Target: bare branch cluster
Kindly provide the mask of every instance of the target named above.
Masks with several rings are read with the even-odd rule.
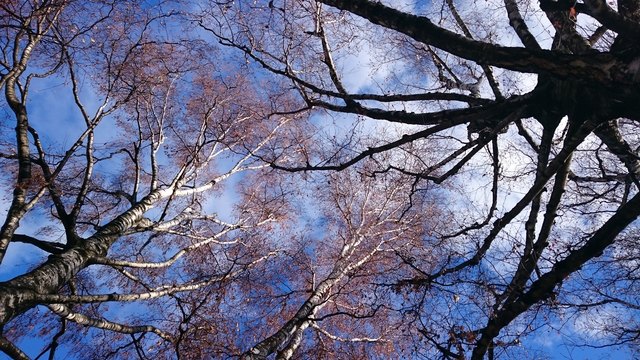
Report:
[[[0,247],[0,351],[15,359],[62,357],[72,347],[87,349],[87,356],[97,358],[377,358],[476,359],[540,355],[534,341],[546,331],[569,332],[579,346],[602,347],[624,345],[636,352],[640,336],[639,255],[635,245],[640,204],[640,136],[640,5],[634,0],[618,0],[615,8],[604,0],[564,1],[444,1],[296,0],[184,2],[178,0],[152,1],[7,0],[0,4],[0,85],[4,99],[0,114],[0,158],[4,199]],[[36,350],[22,346],[27,341],[37,344]]]

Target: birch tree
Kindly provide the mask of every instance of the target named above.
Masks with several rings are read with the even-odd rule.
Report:
[[[396,354],[393,349],[401,348],[405,342],[398,330],[404,327],[401,314],[396,310],[400,305],[397,297],[389,295],[385,288],[375,285],[387,281],[389,277],[407,271],[396,254],[408,254],[425,246],[425,237],[434,229],[431,225],[438,214],[435,197],[424,193],[411,208],[405,201],[412,188],[400,177],[388,175],[372,178],[350,171],[330,176],[327,183],[314,188],[319,194],[321,212],[315,216],[322,222],[322,236],[316,239],[310,236],[297,242],[303,247],[298,250],[294,247],[288,251],[297,268],[287,282],[294,306],[288,307],[265,324],[273,326],[257,331],[266,335],[246,349],[241,359],[263,359],[273,355],[280,359],[303,357],[335,357],[366,358]]]
[[[198,293],[198,308],[216,303],[207,295],[276,255],[278,250],[263,242],[258,229],[278,220],[283,201],[279,194],[256,210],[247,203],[239,205],[218,197],[227,182],[248,171],[259,171],[266,166],[251,156],[273,146],[275,135],[295,117],[280,114],[251,94],[258,87],[242,75],[221,68],[212,48],[192,37],[180,36],[181,16],[169,3],[158,3],[153,11],[136,2],[12,1],[0,4],[1,40],[0,85],[4,92],[2,127],[16,131],[4,133],[2,146],[3,188],[11,197],[0,234],[0,261],[11,261],[21,250],[11,253],[12,246],[32,247],[40,251],[23,273],[7,268],[9,279],[0,284],[0,350],[13,358],[23,359],[32,356],[55,358],[62,339],[81,340],[84,328],[111,333],[93,348],[93,356],[144,357],[167,352],[178,353],[191,319],[193,302],[186,293]],[[22,348],[14,342],[38,339],[40,348]],[[42,105],[56,108],[46,97],[55,97],[63,106],[48,112]]]

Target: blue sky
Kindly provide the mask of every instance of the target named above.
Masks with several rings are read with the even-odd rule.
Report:
[[[29,112],[32,126],[38,130],[47,146],[57,149],[64,149],[73,143],[84,127],[84,123],[71,101],[67,78],[54,76],[47,78],[34,80],[30,93]],[[623,359],[637,357],[625,348],[615,347],[601,349],[595,348],[574,347],[570,344],[584,334],[580,334],[581,329],[569,322],[559,331],[542,331],[527,338],[533,349],[539,349],[550,359]],[[379,84],[391,78],[390,74],[399,74],[400,78],[411,70],[388,68],[384,65],[375,64],[382,49],[374,49],[364,46],[358,54],[350,54],[340,59],[340,67],[345,70],[344,84],[352,91],[374,91],[379,88]],[[0,266],[0,281],[8,280],[31,269],[46,258],[46,254],[30,245],[15,243],[10,245],[5,261]],[[224,190],[208,197],[204,202],[204,207],[212,213],[217,213],[222,221],[233,221],[236,217],[232,210],[241,197],[236,188],[246,180],[245,174],[238,174],[226,181]],[[346,121],[341,115],[316,113],[309,121],[340,139],[352,134],[353,117]],[[309,202],[300,204],[302,222],[308,221],[310,228],[309,239],[322,239],[326,218],[318,218],[319,214],[313,203],[314,199],[312,193],[305,198]],[[18,233],[39,235],[45,218],[46,209],[34,213],[21,223]],[[108,144],[122,134],[117,131],[114,118],[109,117],[98,128],[97,143]],[[97,108],[101,100],[87,84],[80,95],[92,113]],[[390,125],[363,121],[357,129],[363,133],[384,132],[392,133]],[[37,336],[19,343],[31,355],[35,355],[41,345]],[[81,359],[82,354],[74,354],[72,349],[63,346],[57,356]],[[47,232],[48,239],[55,241],[61,240],[64,235],[61,228]],[[121,170],[116,162],[101,169],[107,176],[111,173],[117,175]],[[218,169],[228,169],[236,158],[225,158],[217,164]],[[134,313],[145,309],[132,307],[123,310],[114,305],[113,313]],[[511,203],[520,196],[515,190],[511,197],[504,194],[502,205]],[[423,9],[429,2],[401,1],[405,4],[413,4]],[[535,77],[523,78],[523,88],[535,82]],[[3,199],[0,209],[0,214],[5,214],[9,199]],[[548,25],[541,19],[536,31],[544,32]],[[488,200],[480,195],[476,200],[479,204]],[[393,132],[402,133],[403,127],[394,127]],[[315,245],[304,248],[311,254]],[[149,8],[155,6],[156,1],[148,1]],[[10,187],[12,183],[6,183],[5,187]],[[46,311],[41,308],[32,311]],[[285,290],[285,280],[281,290]]]

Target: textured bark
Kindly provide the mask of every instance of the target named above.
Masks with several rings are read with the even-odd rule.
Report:
[[[519,10],[518,6],[515,0],[504,0],[505,6],[511,27],[512,27],[521,41],[527,48],[539,50],[541,48],[534,36],[530,32],[526,23],[522,17]]]
[[[5,221],[0,230],[0,264],[3,259],[10,241],[18,227],[20,220],[26,211],[25,204],[26,203],[27,191],[30,185],[31,175],[31,164],[28,133],[28,121],[26,109],[22,103],[17,97],[15,91],[15,85],[16,78],[10,78],[5,85],[5,95],[8,102],[15,115],[17,124],[15,129],[16,133],[18,164],[19,164],[16,184],[13,193],[12,201]],[[16,77],[23,71],[18,71]]]
[[[349,271],[353,271],[367,261],[367,257],[351,264],[348,257],[347,257],[337,261],[328,277],[315,288],[311,296],[307,299],[290,319],[272,335],[260,342],[242,355],[242,359],[248,360],[255,359],[265,359],[270,355],[276,352],[280,348],[284,348],[276,358],[289,359],[301,341],[302,334],[309,326],[313,316],[323,305],[327,300],[334,286],[342,280]]]
[[[0,284],[0,324],[4,324],[37,304],[38,294],[52,294],[65,284],[90,263],[93,258],[105,256],[110,246],[122,235],[136,224],[161,196],[161,191],[155,191],[144,198],[125,212],[101,228],[92,236],[81,242],[77,245],[59,254],[50,255],[48,260],[37,268],[26,274]]]
[[[431,22],[428,18],[404,13],[386,6],[382,4],[366,0],[320,0],[324,3],[363,17],[373,23],[402,33],[420,42],[434,46],[457,56],[484,64],[496,66],[515,71],[549,74],[561,78],[578,78],[593,81],[602,85],[608,86],[624,84],[631,85],[640,81],[628,76],[627,64],[608,54],[568,55],[546,50],[537,50],[509,47],[503,47],[469,39],[437,26]]]
[[[320,357],[395,357],[495,358],[535,336],[535,330],[554,323],[555,310],[579,313],[610,304],[637,311],[634,234],[640,212],[640,140],[636,134],[640,117],[640,6],[637,0],[619,0],[617,11],[602,0],[541,0],[540,5],[507,0],[490,15],[456,7],[457,1],[419,2],[396,9],[373,0],[210,2],[186,16],[180,0],[170,15],[164,7],[148,8],[133,1],[58,1],[10,1],[0,7],[0,30],[13,38],[0,41],[0,83],[15,132],[0,145],[0,160],[16,168],[8,187],[13,197],[0,232],[0,263],[11,241],[35,247],[51,255],[16,278],[0,283],[0,350],[16,359],[27,357],[12,341],[32,335],[56,347],[69,322],[112,335],[113,357],[135,349],[140,357],[200,358],[238,355],[245,359]],[[47,128],[29,106],[51,89],[28,85],[48,76],[67,85],[74,114],[84,121],[84,131],[69,142],[36,132]],[[240,178],[232,221],[222,222],[216,214],[220,182],[245,169],[261,172]],[[63,324],[59,334],[30,332],[23,314],[38,305],[50,309],[37,315]],[[144,299],[150,310],[135,320],[106,310],[112,301],[128,310]],[[125,136],[104,144],[99,124],[103,117]],[[552,26],[536,34],[527,27],[533,16],[546,16]],[[503,46],[512,36],[490,26],[507,22],[523,46]],[[273,169],[301,173],[309,183],[299,184]],[[356,79],[351,67],[370,64],[369,75]],[[87,94],[104,101],[96,107],[82,102]],[[46,221],[32,228],[19,228],[42,215]],[[192,27],[194,18],[205,32],[175,31]],[[587,16],[602,27],[582,27]],[[336,129],[324,123],[329,116],[337,123]],[[548,34],[554,32],[552,46],[547,50]],[[317,208],[297,214],[310,203]],[[57,19],[65,5],[72,9]],[[93,267],[105,271],[93,276]]]
[[[129,326],[112,322],[102,319],[94,319],[78,313],[73,312],[67,307],[60,304],[52,304],[47,306],[56,314],[67,320],[78,324],[116,332],[128,334],[144,333],[149,332],[153,333],[168,341],[171,341],[171,337],[152,326]]]
[[[25,353],[13,344],[3,337],[0,337],[0,349],[8,355],[13,359],[18,360],[28,360],[29,358]]]

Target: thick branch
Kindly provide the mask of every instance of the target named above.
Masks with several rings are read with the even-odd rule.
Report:
[[[73,312],[66,306],[59,304],[50,304],[48,306],[51,311],[67,320],[78,324],[116,332],[130,334],[151,332],[157,335],[166,341],[173,342],[172,338],[166,333],[153,326],[146,325],[142,326],[129,326],[101,319],[91,318],[77,312]]]
[[[60,254],[51,255],[45,263],[32,271],[7,282],[0,283],[0,325],[4,323],[33,306],[32,298],[34,294],[45,294],[55,291],[65,284],[87,265],[92,258],[104,256],[111,245],[125,232],[136,224],[147,210],[161,197],[161,192],[157,191],[150,194],[128,210],[103,227],[94,235],[79,244]]]
[[[540,50],[541,48],[534,36],[530,32],[526,23],[522,17],[519,10],[516,0],[504,0],[505,6],[509,19],[509,23],[525,47],[536,50]]]
[[[0,350],[11,357],[12,359],[19,360],[29,360],[30,358],[20,349],[4,337],[0,336]]]
[[[405,13],[386,6],[381,3],[364,0],[320,0],[324,3],[352,13],[362,17],[375,24],[400,32],[420,42],[439,48],[452,54],[482,64],[492,65],[515,71],[530,73],[544,73],[563,78],[576,78],[595,81],[602,84],[631,84],[636,81],[624,75],[625,64],[608,54],[571,55],[547,50],[538,50],[499,46],[469,39],[433,24],[428,18]]]
[[[609,29],[623,35],[636,39],[640,39],[640,24],[625,16],[615,11],[603,0],[585,0],[585,9],[581,10],[597,20]]]
[[[640,215],[640,194],[637,194],[628,202],[619,208],[613,216],[580,248],[572,252],[564,259],[555,264],[550,271],[542,276],[532,284],[528,291],[521,295],[518,300],[511,303],[492,317],[482,332],[482,336],[473,351],[472,359],[481,360],[495,337],[499,334],[500,330],[506,326],[518,316],[529,309],[532,305],[548,298],[559,283],[571,274],[579,270],[587,261],[600,256],[607,247],[612,244],[618,235]]]
[[[33,245],[45,251],[50,253],[55,254],[61,253],[64,249],[64,245],[59,243],[41,240],[35,238],[27,235],[21,234],[14,234],[12,241],[15,242],[19,242],[28,244]]]

